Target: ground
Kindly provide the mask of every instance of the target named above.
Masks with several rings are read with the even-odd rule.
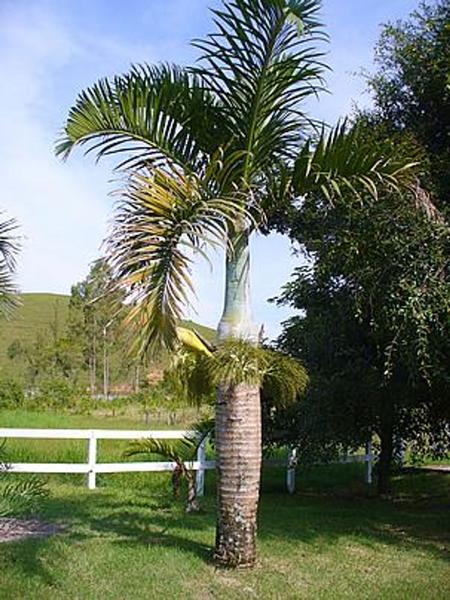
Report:
[[[238,599],[242,598],[295,599],[442,599],[450,597],[449,559],[450,555],[450,474],[443,472],[406,471],[395,478],[395,496],[391,499],[377,500],[371,488],[363,484],[362,464],[305,469],[298,476],[298,493],[289,497],[284,490],[284,470],[273,468],[264,472],[259,521],[259,562],[254,571],[217,571],[210,561],[214,537],[214,474],[209,472],[202,514],[186,516],[182,503],[172,501],[168,474],[127,474],[100,476],[98,490],[88,492],[81,476],[48,476],[50,495],[37,515],[45,522],[63,525],[61,532],[46,538],[1,544],[0,549],[0,598],[5,599],[144,599],[160,597],[167,599]],[[32,447],[20,451],[29,456],[46,448]],[[75,459],[83,448],[71,447],[69,454]],[[100,452],[109,455],[111,448],[106,446]],[[56,448],[52,445],[45,450],[52,453]]]

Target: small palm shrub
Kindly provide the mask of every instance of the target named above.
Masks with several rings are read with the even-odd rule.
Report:
[[[196,424],[193,428],[191,434],[180,440],[164,440],[150,439],[136,440],[130,443],[124,454],[125,458],[138,455],[144,458],[151,459],[156,454],[165,460],[174,462],[175,464],[171,479],[173,494],[174,498],[180,498],[183,482],[187,483],[187,489],[186,512],[198,512],[200,508],[198,501],[197,495],[195,471],[189,468],[188,463],[196,460],[198,448],[212,432],[214,428],[214,420],[207,419]]]
[[[10,476],[8,473],[9,466],[6,461],[5,442],[0,447],[0,518],[25,516],[35,511],[40,505],[43,499],[47,496],[48,492],[44,482],[35,476],[26,476],[26,479],[7,481]]]

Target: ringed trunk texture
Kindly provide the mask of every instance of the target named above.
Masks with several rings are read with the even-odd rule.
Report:
[[[235,567],[252,567],[256,559],[257,512],[259,495],[262,445],[261,438],[261,414],[259,385],[240,384],[235,386],[219,386],[216,403],[216,426],[215,430],[217,485],[217,519],[215,561],[222,566]]]
[[[256,559],[257,510],[259,495],[262,444],[261,439],[261,411],[259,386],[245,383],[231,386],[224,383],[218,389],[216,404],[216,419],[215,432],[217,487],[217,512],[216,544],[214,556],[216,564],[231,567],[252,567]],[[257,344],[257,330],[251,318],[249,276],[250,258],[248,230],[243,227],[231,233],[232,250],[226,254],[226,279],[224,311],[218,327],[219,339],[238,338]]]

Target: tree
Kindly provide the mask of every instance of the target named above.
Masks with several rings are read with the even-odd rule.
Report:
[[[379,118],[388,123],[392,131],[411,133],[429,155],[429,169],[424,179],[428,189],[432,190],[439,208],[448,215],[450,210],[449,194],[450,182],[450,0],[437,0],[433,2],[421,2],[419,8],[410,14],[408,19],[389,24],[384,27],[376,48],[375,59],[377,71],[369,80],[370,89],[373,93],[375,110]]]
[[[122,350],[124,343],[124,334],[121,330],[118,315],[122,307],[123,295],[119,289],[112,290],[114,283],[111,269],[105,259],[98,259],[92,265],[88,275],[84,280],[72,286],[69,304],[68,338],[74,345],[78,345],[84,357],[85,367],[89,373],[89,382],[92,396],[96,394],[98,385],[99,373],[101,373],[103,395],[107,398],[112,379],[126,374],[132,368]]]
[[[214,429],[214,422],[209,419],[200,422],[194,425],[190,435],[176,441],[151,439],[137,440],[130,443],[124,454],[126,458],[138,455],[151,458],[155,454],[160,456],[175,463],[175,467],[172,474],[172,484],[173,494],[175,498],[179,498],[182,482],[186,480],[187,486],[187,495],[186,512],[198,512],[200,509],[197,496],[196,480],[195,471],[185,464],[196,460],[198,450],[200,446],[208,437]]]
[[[99,157],[121,156],[119,167],[127,171],[128,179],[109,244],[109,255],[115,273],[133,303],[125,323],[136,328],[137,349],[144,353],[159,344],[173,349],[177,336],[177,324],[189,300],[191,258],[221,244],[226,248],[225,306],[218,328],[219,339],[242,338],[257,344],[257,332],[250,313],[249,266],[249,237],[274,209],[288,207],[300,198],[315,191],[330,200],[349,190],[376,195],[378,187],[408,185],[411,179],[409,161],[397,160],[391,149],[382,154],[357,132],[343,125],[321,133],[302,108],[305,100],[323,89],[323,54],[318,48],[325,38],[317,14],[321,4],[316,0],[235,0],[213,11],[216,32],[194,43],[201,53],[197,67],[184,69],[172,66],[134,66],[128,74],[102,81],[81,93],[69,115],[56,153],[66,158],[76,146],[85,146]],[[218,514],[215,557],[218,564],[252,566],[256,556],[256,516],[259,492],[261,459],[261,420],[259,383],[242,371],[240,379],[219,385],[216,404],[216,444],[218,487]]]
[[[358,446],[374,432],[381,440],[378,485],[379,493],[388,493],[395,440],[418,440],[425,432],[436,439],[448,437],[445,428],[449,418],[449,378],[448,374],[450,294],[448,251],[449,247],[448,226],[440,219],[430,219],[426,211],[418,209],[411,197],[383,193],[376,202],[353,203],[348,201],[332,207],[313,195],[307,198],[291,223],[291,236],[301,243],[314,262],[312,267],[298,269],[292,281],[285,289],[280,300],[306,312],[287,321],[280,343],[283,349],[301,358],[312,374],[309,400],[298,409],[296,437],[305,451],[315,442],[329,450],[336,446]],[[369,134],[376,140],[377,130],[372,127]]]

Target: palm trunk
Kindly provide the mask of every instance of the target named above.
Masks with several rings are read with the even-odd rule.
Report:
[[[196,482],[195,472],[189,470],[186,472],[187,488],[188,486],[187,497],[186,512],[189,513],[195,512],[199,512],[200,508],[197,497]]]
[[[261,411],[259,386],[242,383],[235,386],[219,385],[216,404],[216,426],[215,430],[218,514],[217,519],[215,560],[219,565],[248,567],[254,564],[256,557],[257,510],[259,497],[261,458]],[[249,259],[248,236],[245,231],[233,239],[233,251],[227,256],[226,277],[225,308],[218,330],[220,338],[239,337],[255,343],[257,338],[256,331],[251,319],[249,300]]]
[[[249,276],[250,258],[248,233],[244,230],[231,237],[232,249],[227,252],[226,267],[225,298],[224,311],[218,327],[219,338],[223,340],[230,337],[241,338],[257,343],[257,331],[252,319],[250,305],[250,293]]]

